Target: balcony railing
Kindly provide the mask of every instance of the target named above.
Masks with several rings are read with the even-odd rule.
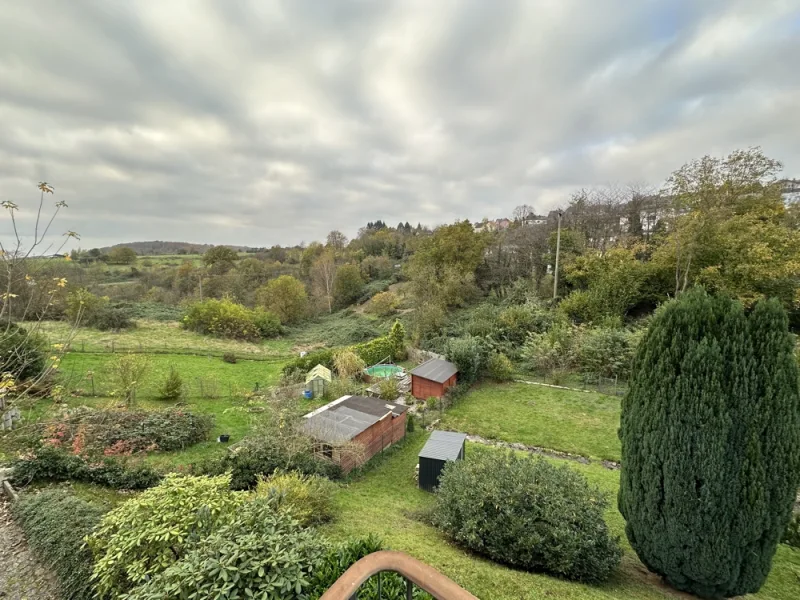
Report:
[[[381,573],[386,572],[398,573],[404,578],[406,585],[406,600],[412,600],[414,586],[425,591],[438,600],[477,600],[477,598],[431,567],[401,552],[389,551],[379,551],[365,557],[353,564],[326,592],[320,600],[357,600],[360,587],[373,576],[377,577],[378,600],[381,600]]]

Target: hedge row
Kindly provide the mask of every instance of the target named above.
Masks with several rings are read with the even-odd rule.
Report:
[[[405,332],[401,323],[396,321],[387,335],[359,344],[348,348],[355,353],[368,365],[373,365],[381,361],[398,359],[402,357],[404,350],[404,342]],[[330,369],[334,369],[334,355],[343,348],[326,348],[309,352],[304,356],[295,358],[284,366],[283,372],[286,376],[297,371],[305,372],[320,364]]]

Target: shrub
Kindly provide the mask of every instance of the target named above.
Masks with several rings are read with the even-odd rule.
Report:
[[[800,549],[800,513],[794,513],[791,518],[784,533],[781,541],[786,544],[794,548]]]
[[[288,512],[304,526],[320,524],[330,520],[333,516],[333,494],[336,486],[329,479],[316,475],[306,475],[293,470],[285,473],[276,473],[268,478],[260,477],[256,490],[257,496],[274,497],[278,508]]]
[[[133,323],[124,311],[116,308],[105,307],[90,315],[83,322],[84,325],[95,328],[101,331],[118,331],[135,327],[135,323]]]
[[[548,330],[554,323],[554,313],[539,302],[530,301],[522,305],[511,306],[503,310],[498,317],[498,325],[500,329],[500,337],[505,340],[514,344],[520,345],[524,343],[529,332],[535,332],[540,333]]]
[[[381,539],[373,535],[362,538],[355,538],[334,546],[330,546],[323,558],[317,566],[307,597],[313,600],[318,600],[344,573],[353,564],[365,556],[382,549]],[[381,576],[381,593],[378,595],[377,580],[376,576],[371,578],[358,590],[358,597],[363,600],[406,600],[406,586],[405,581],[399,574],[384,572]],[[414,586],[412,599],[417,600],[432,600],[432,596]]]
[[[342,378],[351,378],[361,374],[366,366],[365,362],[353,351],[345,348],[335,352],[333,361],[336,372]]]
[[[305,599],[314,579],[316,567],[327,554],[328,545],[312,530],[304,530],[291,516],[276,510],[271,500],[262,498],[245,503],[228,522],[224,524],[172,564],[165,565],[165,569],[127,596],[128,600],[167,600],[175,598],[258,598]]]
[[[502,563],[532,571],[544,571],[570,579],[586,582],[598,582],[606,580],[618,565],[622,553],[616,540],[610,536],[603,515],[607,503],[600,491],[588,484],[583,476],[564,465],[557,467],[542,459],[522,458],[513,454],[486,451],[472,454],[469,461],[449,462],[442,474],[433,515],[433,522],[458,544]]]
[[[387,377],[380,380],[378,384],[379,395],[382,400],[391,401],[396,401],[399,395],[400,395],[398,382],[395,377]]]
[[[58,447],[71,446],[73,453],[95,455],[129,454],[155,450],[180,450],[197,443],[206,440],[213,425],[213,416],[197,414],[178,409],[159,411],[132,411],[96,410],[83,407],[71,411],[59,422],[45,427],[45,443]]]
[[[277,314],[273,312],[260,309],[252,310],[252,320],[261,338],[274,338],[282,333],[281,321]]]
[[[395,340],[389,336],[383,336],[364,343],[353,346],[352,349],[367,365],[373,365],[380,362],[394,359],[397,348]]]
[[[69,293],[67,297],[66,308],[66,315],[71,322],[86,325],[90,323],[100,311],[106,309],[110,298],[95,295],[84,288],[80,288]]]
[[[236,364],[237,362],[237,357],[235,353],[231,352],[225,352],[222,357],[223,362],[230,364]]]
[[[136,391],[150,366],[150,361],[148,356],[143,354],[119,354],[111,365],[111,373],[116,388],[115,392],[122,396],[126,404],[130,407],[136,405]]]
[[[29,546],[39,560],[53,570],[59,579],[62,597],[73,600],[90,600],[95,597],[94,587],[90,581],[93,563],[92,555],[83,540],[101,520],[103,510],[72,495],[63,489],[51,488],[38,493],[22,494],[17,502],[12,505],[13,514],[25,534]]]
[[[309,475],[320,475],[334,480],[342,476],[340,467],[329,461],[319,458],[312,453],[310,446],[307,451],[291,452],[281,446],[280,441],[273,438],[256,436],[243,439],[239,445],[232,449],[219,459],[208,460],[199,464],[197,468],[199,473],[216,474],[231,472],[231,488],[235,490],[254,489],[260,476],[268,476],[278,470],[293,470]]]
[[[46,367],[47,349],[46,341],[39,335],[31,332],[15,324],[3,325],[4,330],[0,337],[0,373],[11,373],[15,382],[38,377],[44,372]]]
[[[130,465],[111,458],[105,458],[98,462],[90,462],[83,458],[49,446],[43,446],[29,455],[12,462],[13,480],[16,486],[26,485],[36,481],[61,481],[70,480],[96,484],[118,489],[145,489],[157,484],[161,477],[156,471],[145,465]]]
[[[254,312],[226,298],[221,300],[211,299],[189,305],[186,315],[183,320],[184,327],[198,333],[219,337],[253,341],[257,341],[261,336],[260,329],[256,326]]]
[[[305,373],[319,363],[330,369],[335,369],[334,358],[336,350],[327,348],[312,351],[301,357],[297,357],[290,361],[283,367],[282,372],[287,375],[293,372],[298,371]]]
[[[521,353],[523,359],[532,370],[543,375],[551,375],[555,373],[568,371],[574,368],[577,362],[577,355],[579,344],[578,332],[575,327],[562,323],[558,323],[545,333],[529,333]]]
[[[499,308],[492,304],[485,303],[479,305],[472,311],[470,316],[464,326],[464,331],[471,336],[484,337],[494,335],[498,329],[498,322]]]
[[[184,397],[185,393],[184,385],[179,373],[175,367],[171,365],[169,374],[162,384],[158,393],[158,399],[165,401],[176,401],[181,399]]]
[[[622,464],[619,504],[630,543],[645,565],[677,588],[706,597],[729,597],[758,591],[768,575],[778,541],[784,533],[792,511],[800,475],[800,398],[798,394],[798,367],[793,355],[794,346],[785,312],[777,301],[761,301],[747,314],[738,302],[694,289],[658,310],[636,353],[629,391],[623,400],[621,420]]]
[[[385,292],[381,292],[373,296],[365,308],[366,312],[379,316],[387,316],[394,313],[399,303],[399,300],[395,294],[386,290]]]
[[[227,520],[245,500],[245,495],[229,491],[230,476],[206,477],[191,477],[171,474],[166,476],[161,484],[132,498],[105,515],[100,525],[86,540],[96,559],[92,577],[100,596],[118,597],[134,587],[151,579],[182,558],[190,545],[208,534],[218,522]]]
[[[485,361],[485,350],[481,339],[476,337],[466,336],[467,337],[456,338],[448,340],[445,349],[445,354],[448,360],[455,364],[458,369],[458,380],[463,383],[471,384],[477,381],[482,372]]]
[[[492,353],[487,360],[487,372],[490,378],[498,382],[504,382],[512,380],[514,377],[514,370],[513,365],[509,359],[503,353]]]
[[[586,331],[582,337],[578,350],[577,360],[581,369],[585,374],[597,377],[619,378],[624,379],[628,377],[639,336],[634,333],[619,329],[601,328],[594,328]]]

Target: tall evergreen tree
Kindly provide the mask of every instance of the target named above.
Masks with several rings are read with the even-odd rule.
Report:
[[[696,288],[660,309],[635,357],[630,388],[623,401],[621,422],[622,462],[619,508],[626,520],[627,537],[644,564],[676,588],[710,598],[728,597],[758,591],[767,577],[776,547],[789,519],[800,480],[800,397],[798,393],[798,372],[786,315],[777,300],[759,302],[749,315],[734,300],[711,296]]]

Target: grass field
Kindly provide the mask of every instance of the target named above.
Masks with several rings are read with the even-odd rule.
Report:
[[[453,545],[436,530],[414,518],[414,513],[429,507],[433,501],[433,496],[419,490],[412,478],[418,453],[427,437],[425,433],[410,434],[403,446],[375,459],[377,463],[364,474],[341,488],[337,495],[337,519],[323,531],[337,540],[354,535],[379,534],[387,547],[405,552],[440,570],[482,600],[506,600],[554,598],[575,600],[652,599],[687,597],[666,587],[643,567],[624,539],[624,520],[616,509],[615,499],[619,481],[619,472],[605,469],[598,464],[584,465],[569,462],[569,466],[583,473],[589,481],[601,488],[611,500],[606,519],[612,531],[621,538],[625,554],[619,572],[603,586],[592,586],[570,582],[545,575],[524,572],[502,566],[464,551]],[[780,545],[769,581],[759,594],[749,597],[767,600],[787,600],[800,596],[800,553]],[[470,444],[467,449],[467,459],[472,452],[498,451]]]
[[[485,384],[476,388],[445,413],[443,424],[448,428],[495,439],[558,450],[600,459],[620,460],[620,445],[617,433],[619,423],[620,399],[594,393],[570,391],[520,383],[502,385]]]
[[[292,342],[285,339],[266,340],[260,343],[253,343],[216,338],[202,335],[184,329],[176,322],[139,320],[136,328],[119,332],[104,332],[90,328],[78,328],[70,340],[70,345],[78,351],[99,352],[111,352],[112,346],[116,350],[125,350],[163,352],[171,350],[183,352],[195,351],[200,353],[204,351],[221,352],[234,352],[239,355],[251,354],[258,357],[287,358],[291,353]],[[41,324],[41,331],[51,343],[60,343],[69,338],[71,331],[67,323],[59,321],[46,321]]]

